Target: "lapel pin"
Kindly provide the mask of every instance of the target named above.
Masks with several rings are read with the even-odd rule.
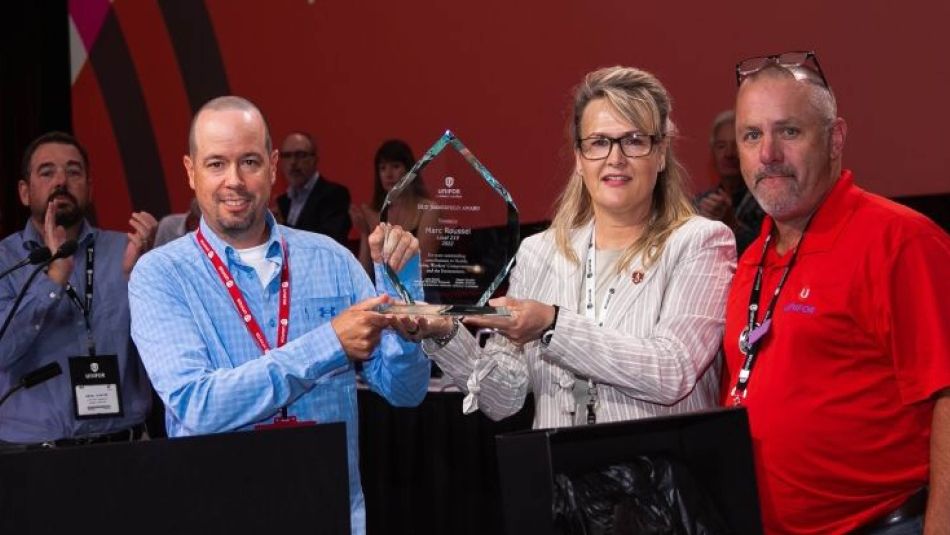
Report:
[[[634,284],[638,284],[642,282],[644,278],[644,274],[642,271],[638,270],[632,273],[631,279]]]

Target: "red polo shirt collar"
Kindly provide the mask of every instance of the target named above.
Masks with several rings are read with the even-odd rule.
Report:
[[[808,227],[802,243],[801,256],[832,249],[842,229],[856,207],[860,192],[854,187],[853,172],[845,168],[819,207]],[[748,265],[758,265],[765,237],[771,233],[774,226],[774,221],[771,216],[766,216],[763,221],[760,234],[742,257],[740,263]],[[770,248],[767,257],[767,263],[782,265],[786,264],[791,256],[790,251],[779,257],[774,248]]]

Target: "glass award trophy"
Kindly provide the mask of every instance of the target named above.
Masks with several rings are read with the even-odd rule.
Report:
[[[388,193],[381,208],[380,221],[401,226],[414,232],[420,243],[421,283],[425,303],[415,303],[406,288],[420,281],[405,280],[386,265],[386,275],[405,303],[391,305],[386,311],[394,313],[432,315],[508,315],[505,307],[491,307],[486,304],[506,278],[513,264],[520,237],[518,211],[508,191],[451,131],[446,131],[412,168]]]

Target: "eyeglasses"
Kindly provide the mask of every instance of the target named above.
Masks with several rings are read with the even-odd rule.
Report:
[[[741,85],[746,78],[762,70],[771,65],[776,65],[787,69],[801,67],[809,70],[816,74],[825,88],[830,89],[830,85],[824,75],[814,51],[793,51],[779,54],[748,58],[737,63],[736,68],[737,84]]]
[[[82,164],[75,162],[70,162],[63,166],[58,165],[51,163],[44,163],[37,167],[35,171],[36,175],[45,180],[51,180],[56,176],[57,172],[61,170],[66,178],[82,178],[86,176],[86,172]]]
[[[301,160],[306,159],[312,157],[315,153],[311,151],[282,151],[278,153],[280,157],[286,159],[292,159]]]
[[[632,158],[644,157],[650,154],[657,143],[662,139],[662,135],[638,133],[633,133],[615,138],[604,136],[591,136],[577,141],[582,156],[589,160],[600,160],[609,157],[614,144],[618,144],[623,155]]]

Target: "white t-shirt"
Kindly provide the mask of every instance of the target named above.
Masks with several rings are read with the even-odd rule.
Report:
[[[264,244],[246,249],[236,249],[237,253],[243,262],[254,268],[258,276],[263,289],[270,281],[278,268],[276,263],[271,261],[266,258],[266,251],[270,243],[266,242]]]

